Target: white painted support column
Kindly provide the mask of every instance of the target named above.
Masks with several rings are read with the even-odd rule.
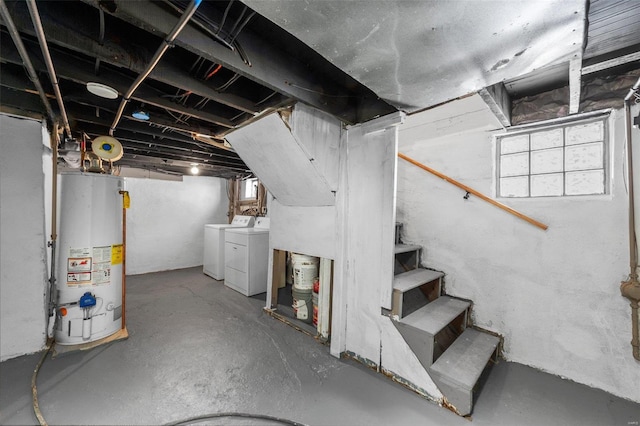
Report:
[[[347,171],[348,139],[348,132],[342,132],[339,147],[338,185],[339,189],[336,194],[336,225],[335,229],[336,243],[336,254],[334,262],[334,277],[331,314],[332,320],[330,350],[331,355],[339,358],[342,353],[346,351],[347,325],[347,298],[349,290],[347,286],[347,239],[345,235],[348,228],[347,199],[348,177]]]
[[[318,305],[319,305],[317,330],[324,339],[329,338],[330,316],[330,306],[332,262],[331,259],[320,258],[319,273],[320,286],[318,298]]]
[[[332,344],[331,353],[336,355],[341,351],[346,350],[377,364],[380,358],[381,314],[381,303],[390,305],[393,276],[393,263],[395,216],[395,195],[397,152],[397,125],[403,122],[404,114],[396,113],[347,129],[346,163],[341,168],[341,192],[344,198],[338,200],[339,244],[335,276],[342,281],[334,286]]]

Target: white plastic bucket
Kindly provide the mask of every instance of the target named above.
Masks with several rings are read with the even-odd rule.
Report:
[[[300,320],[308,323],[312,322],[313,311],[312,298],[312,292],[310,288],[309,290],[303,289],[298,289],[294,287],[292,290],[294,314],[296,318]]]
[[[293,274],[294,282],[293,286],[301,290],[312,290],[314,281],[318,276],[319,258],[317,257],[304,255],[293,253],[291,255],[293,266]]]

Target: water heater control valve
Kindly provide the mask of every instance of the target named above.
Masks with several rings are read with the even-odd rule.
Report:
[[[96,297],[89,292],[85,292],[81,297],[79,301],[79,304],[80,308],[88,308],[96,305]]]

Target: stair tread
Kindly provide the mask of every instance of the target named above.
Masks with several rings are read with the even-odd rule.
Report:
[[[422,246],[418,245],[397,244],[395,246],[395,254],[398,254],[410,252],[423,249],[422,248]]]
[[[419,286],[430,282],[445,275],[441,272],[425,269],[415,269],[410,271],[399,274],[394,277],[393,289],[403,293]]]
[[[445,378],[467,390],[471,391],[477,382],[489,359],[499,343],[500,339],[496,336],[473,329],[467,328],[437,360],[429,369],[431,373],[435,373],[439,378]]]
[[[440,296],[440,297],[400,320],[399,322],[416,328],[424,331],[432,335],[436,334],[470,306],[469,302],[447,296]]]

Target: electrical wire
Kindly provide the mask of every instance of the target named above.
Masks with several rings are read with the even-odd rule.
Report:
[[[218,27],[218,29],[216,33],[216,35],[219,34],[222,29],[223,28],[230,9],[232,5],[234,0],[230,0],[226,8],[221,22]]]

